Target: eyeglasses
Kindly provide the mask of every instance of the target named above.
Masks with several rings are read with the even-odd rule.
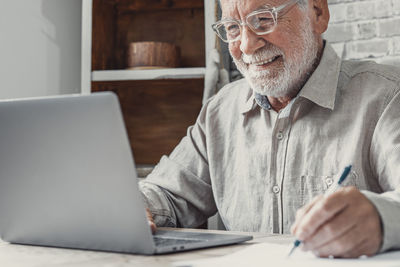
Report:
[[[299,0],[290,0],[282,5],[277,7],[262,9],[254,11],[247,15],[244,23],[238,20],[232,19],[224,19],[219,21],[212,25],[213,29],[216,33],[223,41],[228,43],[237,41],[240,39],[243,26],[248,26],[255,34],[260,35],[264,35],[270,33],[274,31],[276,27],[278,18],[288,12],[290,8],[294,6]]]

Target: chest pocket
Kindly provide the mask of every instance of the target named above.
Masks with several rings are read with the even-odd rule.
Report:
[[[319,195],[323,194],[330,189],[331,191],[335,185],[338,181],[342,172],[336,174],[320,176],[307,175],[303,175],[298,178],[289,179],[292,181],[288,181],[288,186],[287,191],[289,195],[289,199],[290,204],[298,208],[299,208],[310,202],[312,199]],[[359,188],[358,177],[357,173],[355,171],[351,171],[346,179],[342,185],[343,186],[354,186]]]
[[[342,174],[342,172],[336,174],[325,178],[325,184],[324,193],[327,191],[331,191],[335,189],[336,185],[340,178]],[[342,187],[349,186],[355,186],[355,187],[359,188],[358,176],[356,172],[355,171],[351,171],[348,175],[345,180],[342,184]]]
[[[294,223],[296,211],[308,203],[317,196],[323,194],[328,190],[334,187],[340,177],[341,172],[336,174],[319,176],[307,175],[302,175],[299,177],[295,177],[286,181],[283,193],[284,195],[282,199],[283,203],[285,228],[289,233],[290,226]],[[351,171],[342,186],[355,186],[360,189],[357,172]]]

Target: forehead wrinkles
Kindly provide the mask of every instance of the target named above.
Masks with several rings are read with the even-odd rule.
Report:
[[[241,5],[243,5],[244,4],[240,2],[244,2],[246,1],[228,0],[221,0],[222,18],[236,18],[236,19],[240,18],[240,15],[239,10],[241,9]]]
[[[250,13],[261,8],[269,7],[270,8],[280,5],[284,1],[274,0],[221,0],[222,18],[227,18],[242,19]]]

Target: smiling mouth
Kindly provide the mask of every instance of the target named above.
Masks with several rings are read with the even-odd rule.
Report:
[[[274,57],[273,57],[269,59],[259,62],[255,63],[252,63],[253,65],[258,66],[266,66],[272,63],[278,59],[278,58],[282,56],[279,55]]]

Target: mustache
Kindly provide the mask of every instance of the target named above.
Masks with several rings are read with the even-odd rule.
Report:
[[[263,47],[258,50],[253,54],[252,55],[242,54],[241,59],[242,62],[247,64],[251,64],[260,62],[273,58],[277,56],[283,56],[283,54],[282,50],[275,46],[271,45],[267,46],[269,47]]]

